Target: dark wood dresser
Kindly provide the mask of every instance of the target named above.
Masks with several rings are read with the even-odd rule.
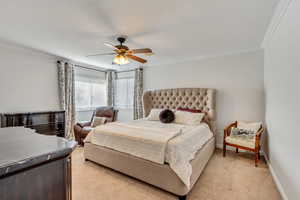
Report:
[[[34,129],[38,133],[46,135],[56,135],[62,137],[66,136],[65,135],[65,111],[47,111],[43,112],[37,112],[15,113],[3,113],[0,115],[1,119],[0,124],[2,128],[4,127],[8,127],[25,126],[23,127]]]
[[[68,140],[64,138],[49,136],[38,134],[32,129],[20,127],[0,128],[0,200],[72,200],[71,181],[71,153],[75,148],[77,143],[73,140]]]

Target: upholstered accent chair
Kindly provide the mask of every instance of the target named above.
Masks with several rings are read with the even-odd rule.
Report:
[[[83,145],[84,144],[83,141],[90,131],[93,129],[92,124],[92,123],[94,116],[97,117],[106,117],[106,123],[116,121],[117,119],[118,110],[117,110],[112,107],[97,107],[92,116],[91,121],[83,123],[77,123],[74,125],[74,129],[75,139],[78,143],[79,145]]]
[[[238,153],[238,149],[241,149],[253,152],[255,153],[255,166],[257,167],[258,162],[260,159],[261,139],[261,135],[263,134],[264,130],[263,124],[256,133],[254,138],[252,139],[240,137],[239,138],[231,136],[231,130],[233,127],[237,127],[238,122],[236,121],[233,123],[232,123],[225,128],[224,131],[223,150],[223,155],[225,158],[226,154],[226,145],[231,146],[236,148],[236,153]]]

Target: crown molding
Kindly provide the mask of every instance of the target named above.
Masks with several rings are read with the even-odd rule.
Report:
[[[280,0],[278,4],[272,17],[268,27],[261,45],[261,48],[265,48],[268,44],[272,38],[274,34],[277,30],[290,5],[293,0]]]

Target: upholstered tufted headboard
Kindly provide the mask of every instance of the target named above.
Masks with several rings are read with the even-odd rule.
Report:
[[[216,91],[215,89],[199,88],[177,88],[175,89],[170,89],[152,90],[144,92],[143,96],[143,100],[144,116],[147,117],[150,112],[152,108],[175,109],[180,107],[184,108],[195,109],[201,110],[207,113],[207,117],[210,121],[210,125],[214,127],[215,115],[215,95]]]

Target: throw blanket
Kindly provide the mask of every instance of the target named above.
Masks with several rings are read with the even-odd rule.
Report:
[[[114,122],[101,126],[96,127],[89,136],[88,140],[94,144],[107,147],[113,149],[139,157],[156,163],[163,164],[165,160],[165,154],[167,145],[169,140],[181,133],[181,129],[167,129],[144,127],[123,123],[118,122]],[[93,134],[95,133],[101,133],[99,134]]]

